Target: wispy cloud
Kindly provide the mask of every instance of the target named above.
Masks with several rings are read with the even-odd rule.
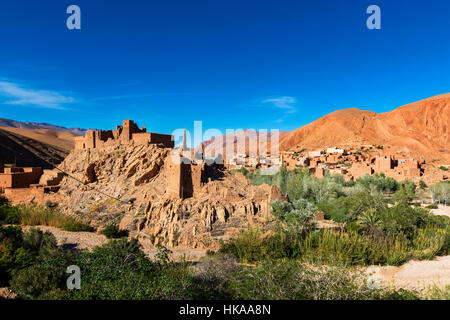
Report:
[[[280,97],[263,100],[262,103],[268,103],[272,104],[275,108],[283,109],[285,114],[291,114],[296,112],[296,108],[295,105],[297,101],[297,99],[291,96],[282,96],[284,97]]]
[[[128,95],[123,95],[107,96],[94,98],[91,100],[95,101],[112,100],[131,99],[135,99],[149,97],[155,95],[153,94],[132,94]]]
[[[11,81],[0,81],[0,95],[8,100],[4,101],[3,104],[16,105],[27,105],[42,108],[57,109],[62,110],[66,109],[65,104],[73,103],[76,100],[72,97],[63,95],[55,91],[39,90],[27,88]]]

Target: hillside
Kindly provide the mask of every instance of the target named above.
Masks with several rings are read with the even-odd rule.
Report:
[[[26,122],[21,122],[9,119],[1,118],[0,119],[0,127],[6,127],[24,129],[46,129],[60,131],[67,131],[72,133],[76,135],[84,135],[87,130],[88,129],[76,128],[68,128],[60,126],[50,124],[46,123]]]
[[[74,138],[79,136],[69,131],[60,131],[48,129],[25,129],[9,127],[0,127],[0,129],[11,132],[13,134],[23,136],[40,142],[46,144],[51,145],[57,148],[66,151],[71,151],[74,147]]]
[[[311,149],[329,146],[363,144],[375,144],[389,147],[397,151],[414,155],[422,155],[429,158],[450,160],[450,135],[448,126],[450,122],[450,94],[437,96],[406,105],[385,113],[379,114],[354,108],[335,111],[309,124],[291,132],[280,139],[280,150],[291,150],[297,147]]]
[[[260,133],[257,131],[248,129],[233,133],[212,138],[203,142],[205,149],[205,154],[209,155],[220,154],[218,153],[226,154],[226,145],[228,141],[232,141],[234,147],[235,153],[243,153],[244,147],[246,153],[256,153],[260,147],[265,148],[269,153],[271,146],[271,132],[267,133],[267,139],[261,139],[261,146],[260,143]],[[280,138],[289,132],[280,130],[279,135]]]
[[[37,166],[45,168],[52,168],[52,162],[56,164],[62,161],[69,151],[60,148],[17,133],[0,128],[0,162],[7,163],[12,163],[16,162],[16,166]]]

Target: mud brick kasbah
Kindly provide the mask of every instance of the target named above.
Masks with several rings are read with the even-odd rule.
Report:
[[[206,165],[201,154],[196,156],[195,161],[190,161],[190,155],[194,152],[186,147],[186,132],[183,137],[183,145],[166,158],[166,165],[165,176],[167,181],[166,192],[169,197],[182,199],[193,196],[198,189],[208,180],[208,176],[214,175],[214,168]],[[14,167],[8,168],[0,164],[0,192],[15,202],[20,202],[43,197],[44,193],[58,190],[58,186],[65,173],[55,170],[43,170],[39,167],[23,168]],[[133,120],[124,120],[122,126],[117,126],[115,130],[109,130],[87,131],[85,136],[75,138],[75,151],[87,149],[101,149],[108,146],[121,145],[145,145],[154,144],[164,148],[174,149],[174,140],[172,135],[148,132],[145,127],[139,128]]]

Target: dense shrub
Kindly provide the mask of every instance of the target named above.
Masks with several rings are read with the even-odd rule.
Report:
[[[21,269],[38,262],[44,256],[48,257],[57,254],[59,252],[56,240],[53,234],[36,229],[31,229],[23,233],[19,227],[13,227],[1,228],[0,226],[0,285],[5,285],[14,273],[19,272]]]
[[[278,201],[271,203],[273,216],[281,223],[283,227],[296,232],[308,231],[315,227],[315,215],[318,209],[315,205],[303,199],[299,199],[292,202],[278,202]]]
[[[10,224],[14,224],[15,223],[7,222],[7,220],[12,221],[10,220],[14,220],[15,217],[18,216],[18,208],[14,207],[7,203],[0,205],[0,221],[2,221]]]
[[[118,224],[108,224],[104,229],[100,231],[100,235],[101,234],[105,235],[108,239],[115,239],[128,236],[128,232],[124,230],[119,230],[119,227],[116,225]]]
[[[444,255],[449,252],[450,234],[448,219],[429,216],[422,216],[413,208],[407,217],[396,216],[405,212],[395,207],[391,212],[393,219],[387,227],[398,231],[384,233],[364,232],[360,222],[350,223],[352,227],[337,231],[325,229],[300,233],[291,229],[285,230],[263,237],[260,231],[253,229],[241,232],[238,237],[222,244],[218,252],[224,254],[230,254],[240,261],[246,263],[283,258],[288,258],[319,263],[350,265],[371,265],[375,264],[388,265],[400,265],[411,259],[429,259],[437,255]],[[376,227],[381,229],[383,220],[379,220]]]
[[[333,220],[337,222],[353,222],[357,220],[358,216],[370,209],[374,209],[378,212],[386,211],[387,207],[382,196],[378,192],[373,195],[363,191],[359,191],[353,193],[348,196],[339,198],[328,202],[323,202],[318,204],[319,209],[325,213],[325,217]]]
[[[415,199],[416,197],[416,187],[414,183],[410,181],[405,181],[400,184],[400,185],[398,189],[394,194],[393,196],[393,200],[397,202],[404,202],[409,203]]]
[[[269,253],[267,246],[261,234],[260,230],[256,229],[248,229],[240,232],[237,238],[233,240],[222,244],[219,252],[226,254],[231,254],[239,260],[243,262],[249,262],[260,261],[266,258]]]
[[[71,221],[63,224],[61,227],[62,230],[74,232],[93,232],[94,230],[94,228],[84,223],[83,223],[76,221]]]
[[[119,240],[112,240],[103,246],[97,247],[91,252],[83,252],[75,254],[63,254],[45,259],[42,263],[31,266],[16,273],[11,282],[12,288],[21,295],[28,298],[63,299],[104,299],[109,300],[132,299],[190,299],[203,296],[203,289],[194,280],[192,272],[187,263],[153,262],[146,258],[137,239],[121,239]],[[65,271],[68,265],[75,265],[80,266],[82,275],[82,285],[80,290],[67,290],[65,282],[67,278]]]
[[[399,187],[399,183],[394,179],[390,177],[386,177],[383,173],[379,174],[369,175],[367,174],[362,177],[357,179],[357,183],[361,185],[366,188],[370,192],[371,186],[375,186],[377,190],[387,193],[391,193],[396,191]]]
[[[426,222],[430,219],[429,214],[427,210],[422,208],[414,208],[410,207],[407,203],[401,202],[395,206],[390,208],[386,210],[381,214],[381,218],[384,231],[388,234],[397,235],[405,235],[408,239],[412,239],[417,229],[425,226]]]
[[[229,284],[237,272],[241,267],[232,255],[222,254],[217,255],[208,256],[201,259],[198,264],[195,265],[194,270],[194,281],[200,285],[204,290],[205,294],[205,298],[212,299],[225,299],[229,298]]]

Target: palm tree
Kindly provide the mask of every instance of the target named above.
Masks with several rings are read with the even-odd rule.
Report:
[[[361,226],[363,230],[367,231],[370,234],[374,234],[374,232],[380,228],[382,224],[382,222],[375,208],[370,208],[362,213],[358,218],[357,220],[357,224]]]

